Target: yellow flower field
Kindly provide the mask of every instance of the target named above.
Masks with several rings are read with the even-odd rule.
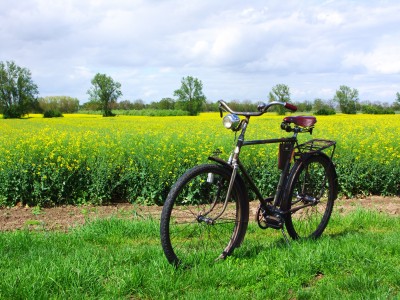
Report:
[[[187,169],[197,164],[207,162],[207,158],[217,147],[223,151],[222,157],[229,157],[235,134],[225,129],[218,113],[204,113],[197,117],[145,117],[123,116],[109,118],[93,115],[67,115],[63,118],[46,119],[39,115],[32,115],[27,119],[8,120],[0,119],[0,206],[14,205],[19,202],[35,205],[44,205],[68,203],[102,203],[108,201],[125,200],[150,204],[161,204],[173,182]],[[323,138],[337,140],[337,149],[335,159],[342,193],[347,195],[362,194],[399,194],[400,179],[400,115],[336,115],[317,117],[318,121],[312,137],[308,134],[300,134],[300,142],[312,138]],[[266,193],[273,193],[278,173],[276,168],[277,145],[244,148],[241,157],[248,169],[259,178],[257,182]],[[251,119],[246,139],[274,138],[288,135],[280,129],[281,117],[273,114]]]

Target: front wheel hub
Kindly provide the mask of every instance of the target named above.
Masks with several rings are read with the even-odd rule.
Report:
[[[197,217],[197,221],[200,223],[204,222],[209,225],[214,225],[214,220],[211,218],[209,218],[201,215]]]

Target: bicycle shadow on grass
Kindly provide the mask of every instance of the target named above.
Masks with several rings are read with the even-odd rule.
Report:
[[[359,227],[361,228],[350,228],[352,229],[346,228],[339,232],[332,233],[328,233],[323,236],[325,236],[333,239],[337,239],[346,237],[350,235],[357,234],[363,234],[364,232],[363,227]]]
[[[272,241],[265,241],[265,244],[261,241],[246,243],[246,239],[243,243],[239,248],[237,248],[233,254],[233,256],[240,259],[241,258],[245,259],[254,258],[263,253],[267,251],[278,250],[290,249],[290,244],[287,243],[283,237]]]
[[[274,240],[268,241],[267,237],[265,241],[259,240],[252,240],[246,243],[246,238],[241,246],[234,251],[233,256],[240,259],[240,258],[247,259],[254,258],[263,253],[271,251],[290,251],[295,245],[299,245],[313,243],[317,244],[320,241],[327,239],[339,240],[347,237],[353,235],[360,234],[364,234],[363,227],[359,228],[346,228],[338,232],[333,233],[329,233],[323,234],[319,239],[306,238],[295,240],[288,237],[288,243],[283,236],[279,238],[275,237]]]

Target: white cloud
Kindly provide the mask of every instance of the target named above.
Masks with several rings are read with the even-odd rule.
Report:
[[[328,25],[332,25],[337,26],[343,24],[344,20],[344,17],[339,12],[333,11],[331,12],[322,12],[317,14],[317,20]]]
[[[341,84],[353,85],[363,93],[360,87],[365,87],[365,97],[391,99],[390,95],[400,91],[400,38],[400,22],[398,15],[400,4],[396,1],[286,1],[284,7],[281,1],[220,1],[196,0],[192,1],[174,0],[157,1],[125,0],[110,1],[102,0],[81,1],[77,0],[56,1],[36,0],[3,0],[0,15],[0,60],[14,60],[18,64],[31,70],[42,94],[66,94],[86,100],[91,77],[98,72],[109,74],[116,80],[121,82],[124,96],[133,99],[141,98],[148,102],[171,96],[183,76],[192,75],[201,79],[210,99],[259,99],[268,93],[273,84],[285,83],[290,85],[293,99],[326,97]]]
[[[87,67],[83,66],[76,66],[74,67],[73,68],[73,72],[70,73],[69,78],[69,79],[74,80],[81,79],[79,78],[84,78],[88,79],[93,77],[93,74]]]
[[[345,64],[349,66],[359,66],[363,67],[371,73],[392,74],[396,74],[400,75],[400,44],[383,44],[378,46],[370,52],[366,52],[350,53],[345,59]]]

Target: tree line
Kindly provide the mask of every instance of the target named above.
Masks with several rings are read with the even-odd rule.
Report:
[[[182,78],[180,88],[176,89],[173,94],[175,98],[164,98],[146,105],[140,98],[134,101],[126,100],[117,101],[122,97],[121,84],[106,74],[97,73],[91,81],[91,86],[88,90],[89,101],[81,105],[78,99],[67,96],[57,96],[39,97],[38,86],[33,82],[31,73],[28,69],[18,66],[12,61],[0,62],[0,111],[4,118],[19,118],[30,113],[43,113],[45,117],[58,117],[65,113],[75,113],[81,110],[89,110],[102,111],[104,117],[114,116],[113,110],[142,110],[146,109],[163,110],[176,110],[185,111],[189,115],[197,115],[201,112],[208,111],[218,111],[218,101],[209,102],[203,92],[203,85],[200,79],[189,76]],[[394,104],[365,101],[360,101],[358,90],[342,84],[330,100],[317,99],[294,102],[302,112],[311,112],[318,115],[325,115],[334,114],[338,111],[347,114],[354,114],[358,112],[370,114],[389,114],[400,110],[400,93],[396,92]],[[289,86],[282,84],[276,84],[268,95],[268,101],[291,102],[291,95]],[[230,100],[229,104],[235,111],[256,111],[257,104],[250,101]],[[280,105],[275,107],[277,114],[284,114],[285,110]]]

